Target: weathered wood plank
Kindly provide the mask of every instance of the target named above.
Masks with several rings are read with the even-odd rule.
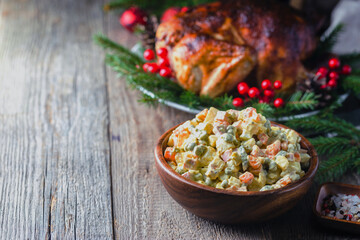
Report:
[[[340,239],[344,237],[348,239],[356,239],[356,236],[335,232],[318,226],[312,213],[312,208],[317,188],[316,183],[295,208],[277,219],[264,223],[234,226],[228,226],[201,219],[188,212],[178,205],[167,193],[162,185],[155,169],[153,151],[158,137],[169,128],[194,116],[164,106],[154,109],[150,109],[146,106],[137,102],[138,93],[127,88],[124,79],[118,79],[114,73],[108,67],[109,84],[110,114],[111,153],[113,190],[114,227],[116,239]],[[122,29],[118,23],[116,14],[108,14],[108,36],[129,47],[136,42],[135,38]],[[341,181],[360,185],[359,177],[355,174]]]
[[[103,31],[102,1],[78,1],[64,0],[50,1],[44,0],[34,1],[30,0],[24,1],[2,0],[0,7],[0,176],[0,239],[40,239],[51,238],[58,239],[69,238],[92,239],[99,238],[103,239],[112,238],[113,231],[112,226],[111,187],[109,161],[108,120],[106,83],[101,50],[92,44],[92,34]]]

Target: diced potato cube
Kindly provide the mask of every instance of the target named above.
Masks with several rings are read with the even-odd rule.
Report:
[[[248,187],[249,190],[252,191],[259,191],[266,183],[266,175],[264,171],[262,170],[259,174],[259,176],[254,178],[252,182]]]
[[[213,147],[216,147],[216,142],[218,138],[216,135],[210,135],[208,139],[209,139],[209,145]]]
[[[245,149],[247,152],[251,152],[253,147],[256,143],[255,139],[253,138],[250,139],[242,143],[242,145]]]
[[[230,149],[235,148],[235,146],[233,142],[227,142],[226,139],[226,134],[221,135],[217,140],[216,143],[216,148],[220,155],[224,153],[226,150]]]
[[[207,166],[216,156],[216,150],[212,147],[208,147],[210,146],[206,147],[207,149],[204,154],[200,157],[199,156],[199,161],[201,166]]]
[[[200,113],[198,113],[195,118],[198,122],[203,122],[205,119],[207,115],[209,110],[207,109],[202,110]]]
[[[293,144],[297,144],[300,140],[299,136],[298,135],[294,130],[291,130],[287,132],[286,135],[287,138],[289,142]]]
[[[240,188],[241,184],[240,180],[239,179],[232,176],[232,177],[229,178],[228,183],[229,186],[234,186],[238,188]]]
[[[205,174],[207,176],[212,179],[216,179],[220,174],[222,170],[223,170],[225,166],[225,162],[220,159],[221,158],[215,157],[210,163],[208,167],[208,169]]]
[[[205,122],[211,123],[213,122],[216,115],[218,111],[216,108],[211,107],[208,111],[208,112],[204,121]]]
[[[202,130],[204,130],[208,133],[206,134],[211,134],[211,133],[213,129],[213,125],[211,123],[205,122],[201,122],[203,123],[199,123],[197,127],[197,129]]]
[[[277,164],[281,169],[283,171],[287,169],[289,165],[289,162],[286,157],[282,156],[277,156],[275,159],[275,161]]]

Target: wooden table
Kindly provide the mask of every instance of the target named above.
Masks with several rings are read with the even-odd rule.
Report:
[[[112,239],[300,239],[335,239],[343,237],[352,238],[356,237],[318,227],[313,218],[312,209],[317,185],[313,187],[294,209],[274,220],[259,224],[232,226],[221,225],[201,219],[184,210],[167,193],[161,184],[154,165],[153,151],[157,138],[170,127],[193,116],[167,107],[151,108],[137,102],[138,93],[129,90],[123,80],[119,80],[113,72],[104,65],[104,55],[101,49],[93,44],[92,36],[97,33],[103,33],[130,47],[136,40],[120,27],[115,14],[106,14],[102,11],[103,1],[67,0],[0,0],[0,239]],[[342,182],[360,184],[360,176],[350,173]]]

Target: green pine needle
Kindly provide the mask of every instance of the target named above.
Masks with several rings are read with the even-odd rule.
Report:
[[[342,86],[345,90],[349,90],[353,91],[356,95],[359,95],[360,93],[360,75],[353,75],[355,74],[348,76],[343,79],[342,82]]]
[[[338,56],[341,62],[348,64],[353,66],[359,64],[360,62],[360,54],[359,52],[355,52],[353,53],[340,55]]]
[[[321,56],[324,54],[331,52],[331,51],[337,40],[339,35],[343,30],[344,29],[344,25],[342,24],[338,24],[329,34],[322,39],[320,41],[316,49],[313,54],[315,56]]]
[[[209,3],[215,1],[213,0],[174,0],[170,1],[164,0],[150,0],[152,1],[146,0],[117,0],[110,2],[104,6],[104,10],[124,9],[128,8],[132,6],[136,6],[144,10],[156,15],[158,17],[160,17],[163,12],[167,9],[171,7],[189,7],[201,4]]]

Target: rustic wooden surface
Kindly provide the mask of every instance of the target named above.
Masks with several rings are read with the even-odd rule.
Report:
[[[102,51],[92,43],[92,34],[103,32],[119,42],[131,47],[136,39],[125,32],[118,24],[116,14],[103,14],[102,9],[103,1],[89,0],[0,0],[0,239],[111,239],[325,239],[356,239],[356,236],[324,229],[316,224],[311,210],[317,189],[315,185],[293,210],[270,222],[249,225],[229,226],[218,224],[201,219],[185,211],[165,191],[155,170],[153,152],[157,138],[170,127],[193,116],[164,106],[154,109],[137,102],[138,93],[128,90],[122,78],[118,79],[112,71],[104,66]],[[342,182],[360,184],[360,176],[350,173]]]

